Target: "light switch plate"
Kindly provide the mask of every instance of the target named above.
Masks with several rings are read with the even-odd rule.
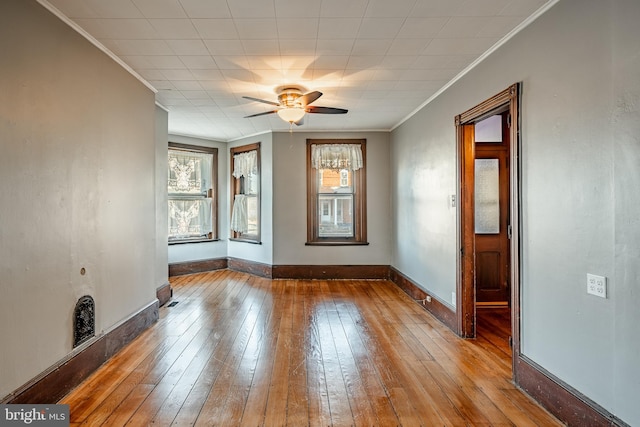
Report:
[[[606,277],[587,273],[587,293],[603,298],[607,298]]]

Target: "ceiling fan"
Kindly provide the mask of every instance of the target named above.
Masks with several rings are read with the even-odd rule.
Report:
[[[285,86],[278,90],[278,102],[270,101],[247,96],[243,96],[243,98],[279,107],[274,110],[255,114],[244,117],[246,118],[255,117],[270,114],[277,113],[280,118],[292,125],[294,124],[299,125],[303,124],[304,117],[305,113],[324,114],[345,114],[349,110],[338,108],[314,106],[309,105],[322,96],[322,92],[316,91],[309,92],[304,94],[301,88],[296,86]]]

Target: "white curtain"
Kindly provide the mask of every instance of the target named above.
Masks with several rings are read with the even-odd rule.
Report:
[[[247,233],[248,229],[247,197],[246,195],[242,194],[236,194],[234,200],[230,228],[234,231],[240,233]]]
[[[360,144],[313,144],[311,147],[311,157],[312,167],[316,169],[332,169],[337,170],[346,169],[354,171],[363,167],[363,157]]]
[[[168,152],[168,190],[169,194],[202,194],[206,193],[208,189],[212,187],[211,183],[212,175],[211,171],[212,165],[212,154],[183,151],[170,149]]]
[[[247,177],[251,174],[257,174],[257,151],[255,150],[246,152],[240,153],[234,155],[234,167],[233,176],[237,179],[243,176]]]
[[[212,199],[197,199],[195,200],[170,200],[168,205],[169,237],[174,238],[196,237],[205,235],[212,232]]]

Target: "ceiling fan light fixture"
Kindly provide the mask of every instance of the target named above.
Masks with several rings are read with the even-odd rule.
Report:
[[[305,110],[301,108],[290,107],[288,108],[283,108],[277,111],[278,116],[283,120],[291,124],[297,122],[305,116]]]

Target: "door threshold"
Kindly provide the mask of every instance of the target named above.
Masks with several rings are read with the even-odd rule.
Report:
[[[477,308],[485,308],[504,307],[508,307],[508,302],[504,301],[497,301],[495,302],[477,302],[475,303]]]

